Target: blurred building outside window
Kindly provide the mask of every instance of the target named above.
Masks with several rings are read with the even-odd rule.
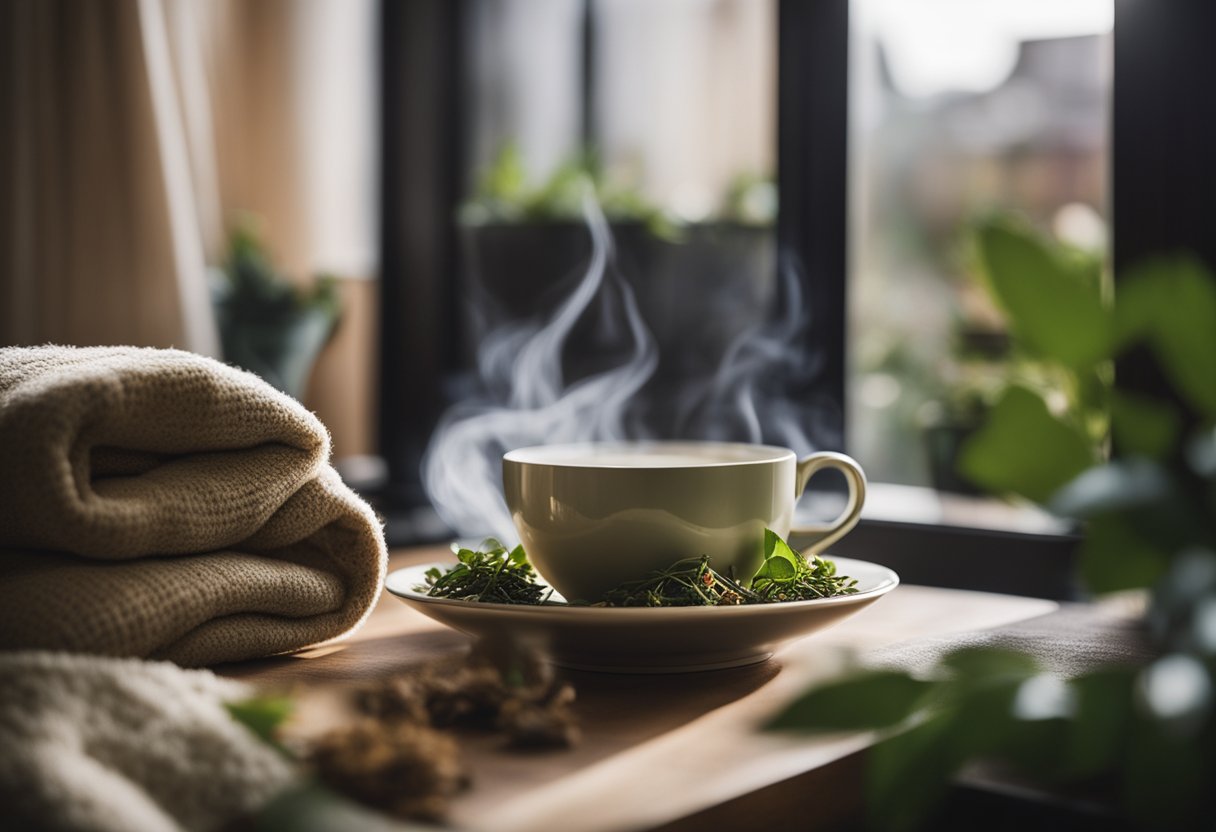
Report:
[[[975,221],[999,212],[1014,212],[1061,242],[1105,256],[1107,246],[1109,134],[1113,0],[1002,0],[981,3],[955,0],[855,0],[851,4],[850,115],[849,444],[874,480],[966,491],[971,487],[953,472],[953,454],[1002,383],[1009,348],[1003,320],[978,281],[967,243],[967,230]]]

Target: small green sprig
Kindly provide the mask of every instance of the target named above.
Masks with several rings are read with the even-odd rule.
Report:
[[[836,575],[836,563],[813,555],[809,561],[789,546],[783,539],[770,529],[765,529],[764,562],[751,581],[751,590],[761,602],[808,600],[856,593],[857,579]]]
[[[536,574],[521,545],[509,551],[497,540],[488,537],[478,549],[461,548],[457,552],[458,564],[445,571],[433,567],[425,572],[425,583],[417,588],[432,597],[506,604],[541,605],[547,601],[552,590],[538,583]]]

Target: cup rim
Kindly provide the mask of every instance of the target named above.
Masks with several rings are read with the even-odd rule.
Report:
[[[504,454],[503,461],[519,464],[578,469],[656,470],[677,470],[695,468],[713,468],[771,464],[788,460],[797,460],[792,450],[780,446],[750,443],[703,440],[635,440],[631,441],[591,441],[527,446],[511,450]],[[674,465],[669,464],[655,465],[638,464],[636,460],[623,464],[612,464],[610,458],[593,461],[568,459],[573,455],[609,450],[634,453],[662,452],[676,454],[683,452],[689,455],[704,453],[709,448],[723,454],[734,454],[744,458],[717,459],[708,457],[703,461]]]

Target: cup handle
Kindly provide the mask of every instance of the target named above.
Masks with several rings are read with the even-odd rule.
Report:
[[[796,467],[795,500],[801,497],[809,481],[815,473],[825,468],[833,468],[842,472],[848,483],[848,503],[843,512],[833,521],[827,524],[791,525],[791,534],[809,535],[812,539],[804,551],[808,557],[822,552],[828,547],[845,536],[859,521],[865,498],[866,484],[865,474],[855,460],[843,454],[834,452],[818,452],[810,455],[798,461]]]

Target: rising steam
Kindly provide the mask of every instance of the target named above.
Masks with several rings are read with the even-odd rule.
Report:
[[[506,403],[472,402],[457,404],[441,420],[423,462],[423,480],[433,504],[445,522],[462,534],[475,535],[490,532],[505,541],[517,538],[501,492],[501,456],[509,449],[531,445],[562,442],[621,440],[627,437],[625,420],[629,403],[654,372],[659,359],[655,343],[639,312],[632,290],[611,266],[614,248],[608,224],[589,187],[582,206],[592,241],[592,254],[585,273],[570,296],[544,324],[510,324],[486,335],[478,355],[479,372],[491,390],[503,379],[509,379]],[[566,384],[562,367],[563,348],[574,326],[598,295],[609,290],[619,296],[630,353],[621,365]],[[631,438],[640,438],[636,429],[627,431]]]
[[[822,357],[808,354],[804,346],[808,315],[798,269],[788,262],[780,265],[776,318],[755,323],[732,341],[715,373],[705,379],[692,381],[678,403],[676,435],[706,439],[783,445],[802,457],[822,446],[811,438],[809,426],[823,427],[826,420],[816,417],[826,404],[800,402],[790,396],[788,391],[816,377],[822,368]]]
[[[775,443],[805,455],[817,447],[806,429],[815,414],[787,397],[788,388],[818,373],[819,362],[808,359],[803,344],[807,318],[800,282],[793,268],[782,268],[778,317],[745,330],[728,348],[718,369],[708,377],[690,382],[676,399],[675,424],[660,432],[644,424],[631,406],[658,366],[659,357],[655,342],[640,313],[634,293],[616,269],[612,233],[590,186],[582,204],[593,247],[586,271],[568,298],[545,321],[507,324],[485,335],[478,353],[478,370],[487,391],[501,391],[497,398],[459,402],[444,415],[423,460],[423,481],[434,506],[444,521],[464,537],[491,533],[505,542],[518,539],[501,492],[501,457],[510,448],[562,442],[644,439],[661,433],[687,438]],[[576,324],[590,321],[625,343],[621,364],[567,383],[563,373],[563,351]],[[597,301],[604,315],[584,316]]]

